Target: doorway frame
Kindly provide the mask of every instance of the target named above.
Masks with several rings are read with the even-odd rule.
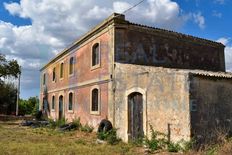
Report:
[[[129,122],[128,115],[128,96],[133,93],[136,92],[140,93],[141,95],[142,93],[143,109],[143,128],[144,136],[148,135],[147,134],[147,97],[146,90],[139,87],[133,87],[133,88],[126,90],[125,95],[124,102],[125,100],[125,131],[126,129],[125,134],[125,140],[127,143],[129,139],[128,136],[129,136],[128,133],[128,124],[129,126],[128,120]]]
[[[59,108],[60,110],[59,104],[59,100],[60,96],[63,96],[63,112],[62,110],[64,119],[65,117],[65,107],[66,109],[65,105],[66,107],[65,102],[65,94],[64,96],[65,93],[64,92],[60,92],[58,95],[58,97],[57,104],[58,102],[57,106],[57,110],[58,108],[57,113],[57,120],[59,120]]]

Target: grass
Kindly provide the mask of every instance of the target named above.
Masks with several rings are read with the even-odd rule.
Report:
[[[58,130],[51,128],[37,128],[23,127],[18,125],[19,122],[8,121],[8,122],[0,122],[0,154],[7,155],[25,155],[29,154],[34,155],[45,155],[49,154],[68,155],[82,154],[93,155],[118,155],[128,155],[145,154],[142,141],[140,141],[136,144],[132,143],[127,144],[122,142],[120,142],[114,145],[111,145],[107,143],[101,144],[96,143],[97,138],[97,134],[93,132],[84,132],[79,130],[66,132],[61,132]],[[183,154],[193,155],[191,154],[203,155],[231,154],[232,150],[232,138],[222,143],[217,143],[216,145],[210,146],[202,150],[198,151],[189,150]],[[166,154],[164,155],[172,154],[164,150],[160,150],[158,154]],[[172,145],[167,148],[172,150],[172,152],[176,152],[176,146]],[[179,153],[174,153],[175,154]]]
[[[84,154],[92,154],[96,155],[109,154],[115,155],[113,154],[143,154],[144,152],[143,148],[139,147],[135,147],[130,144],[126,144],[121,142],[116,145],[102,144],[97,144],[96,142],[97,136],[96,138],[96,133],[91,133],[78,131],[62,132],[53,129],[45,128],[35,128],[35,129],[28,127],[22,127],[12,123],[11,124],[7,123],[0,122],[0,146],[1,154],[13,155],[17,154],[29,154],[36,155],[58,154],[62,155],[63,154],[67,155]]]

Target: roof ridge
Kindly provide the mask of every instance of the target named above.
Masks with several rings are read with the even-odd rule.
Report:
[[[129,24],[142,27],[151,29],[155,30],[164,31],[168,33],[171,33],[183,36],[188,38],[200,40],[212,43],[213,44],[217,44],[221,46],[224,46],[225,48],[225,45],[219,42],[217,42],[212,40],[199,37],[187,34],[186,34],[179,32],[175,31],[162,28],[154,27],[142,24],[134,23],[129,21],[128,20]]]

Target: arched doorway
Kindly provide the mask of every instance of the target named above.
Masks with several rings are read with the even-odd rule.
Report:
[[[63,96],[61,96],[63,95],[59,96],[59,120],[62,119],[63,115]]]
[[[132,140],[132,141],[136,139],[140,138],[144,136],[143,125],[143,96],[142,94],[137,92],[134,92],[128,95],[128,140]]]

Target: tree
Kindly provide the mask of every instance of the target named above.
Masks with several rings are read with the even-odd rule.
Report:
[[[12,114],[12,112],[15,112],[16,102],[17,89],[13,83],[6,83],[5,84],[4,79],[8,77],[13,77],[17,78],[20,73],[21,75],[21,70],[16,60],[7,60],[4,55],[3,56],[0,52],[0,113],[5,114]]]
[[[28,114],[26,115],[31,115],[35,114],[38,110],[38,97],[31,97],[27,100],[20,99],[19,104],[19,115],[23,115]]]
[[[10,83],[4,83],[0,84],[0,114],[13,114],[11,113],[15,112],[16,107],[17,91],[16,86],[15,88],[14,84]]]
[[[21,70],[19,65],[16,60],[6,60],[5,56],[1,54],[0,55],[0,81],[2,77],[3,78],[4,78],[8,76],[12,76],[17,78],[20,73],[21,75]]]

